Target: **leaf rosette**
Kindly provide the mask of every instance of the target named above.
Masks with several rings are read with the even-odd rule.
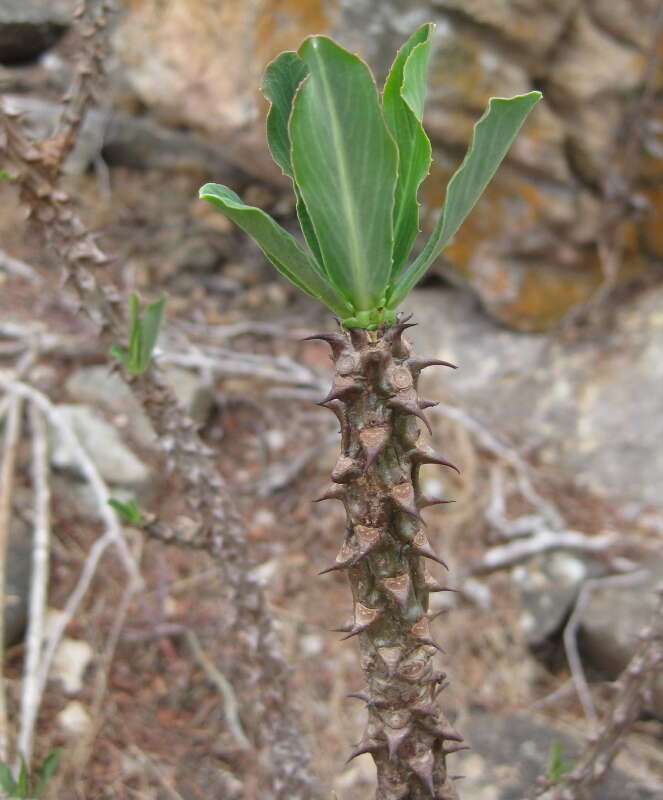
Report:
[[[449,181],[439,220],[420,253],[410,261],[419,228],[418,191],[431,165],[431,146],[422,124],[427,74],[434,24],[421,25],[398,52],[380,95],[370,70],[362,60],[323,35],[307,37],[297,52],[285,51],[267,66],[262,89],[270,104],[267,120],[267,139],[274,160],[293,183],[303,240],[302,244],[261,209],[246,204],[228,187],[208,182],[199,193],[250,235],[277,270],[306,294],[321,301],[342,319],[343,326],[372,329],[395,322],[396,310],[454,236],[492,178],[541,93],[535,91],[509,98],[493,98],[475,127],[465,158]]]

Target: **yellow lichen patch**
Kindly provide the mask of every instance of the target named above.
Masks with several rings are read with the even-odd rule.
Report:
[[[265,64],[283,50],[297,50],[305,37],[314,34],[326,34],[330,32],[335,19],[338,7],[337,0],[263,0],[257,15],[255,55],[259,63]]]

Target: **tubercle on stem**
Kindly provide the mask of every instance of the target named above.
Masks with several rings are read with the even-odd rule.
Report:
[[[401,316],[390,326],[368,331],[358,328],[313,336],[330,344],[336,369],[331,391],[321,403],[338,417],[343,433],[341,452],[331,475],[332,482],[317,500],[337,499],[344,503],[347,516],[347,532],[333,564],[321,572],[347,571],[353,595],[353,621],[341,628],[345,638],[358,638],[367,687],[351,695],[365,701],[369,716],[364,734],[350,758],[369,751],[377,765],[378,785],[376,800],[457,799],[457,794],[446,767],[446,756],[464,747],[460,734],[450,725],[439,708],[437,698],[447,685],[444,674],[433,669],[433,655],[442,648],[430,635],[429,593],[454,590],[437,582],[424,565],[431,561],[446,567],[426,536],[421,508],[450,501],[426,496],[420,488],[419,471],[422,464],[435,464],[458,471],[453,464],[420,442],[419,421],[431,429],[424,410],[433,404],[420,398],[416,388],[421,370],[434,365],[454,367],[448,362],[416,357],[403,333],[414,324]]]

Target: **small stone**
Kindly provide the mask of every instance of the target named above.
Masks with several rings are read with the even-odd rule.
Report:
[[[57,720],[60,726],[69,734],[78,736],[82,736],[88,733],[92,725],[92,720],[89,714],[81,702],[74,700],[68,703],[65,707],[57,716]]]
[[[96,466],[102,478],[110,484],[130,488],[136,493],[144,496],[149,495],[153,487],[153,476],[150,469],[132,452],[122,440],[117,430],[106,422],[97,411],[85,405],[59,405],[58,409],[77,436],[81,445]],[[51,463],[55,468],[72,472],[81,478],[83,474],[79,462],[59,431],[52,431]]]
[[[85,672],[93,658],[93,650],[87,642],[70,638],[64,638],[60,643],[54,655],[52,670],[52,676],[61,680],[65,693],[69,695],[78,694],[84,687],[83,681]]]

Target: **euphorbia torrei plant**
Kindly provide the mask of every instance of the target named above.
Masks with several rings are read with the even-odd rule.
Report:
[[[228,187],[207,183],[199,193],[251,235],[278,271],[303,291],[327,305],[341,321],[340,331],[318,335],[331,346],[336,370],[331,391],[322,403],[339,418],[342,434],[341,453],[331,475],[332,483],[320,499],[338,499],[346,506],[347,528],[334,564],[325,571],[347,570],[354,600],[353,620],[345,638],[358,635],[367,686],[354,695],[366,702],[369,722],[354,755],[370,751],[378,768],[377,800],[451,800],[458,796],[446,767],[445,756],[461,748],[462,737],[447,723],[436,702],[446,676],[432,667],[436,647],[429,630],[428,593],[445,590],[427,571],[426,559],[443,563],[431,547],[423,528],[421,509],[445,501],[422,494],[418,468],[428,462],[456,468],[420,441],[419,419],[429,426],[422,410],[430,404],[418,398],[417,383],[421,369],[444,362],[417,357],[402,334],[409,325],[396,310],[449,241],[478,200],[540,95],[537,91],[507,99],[493,98],[476,127],[465,159],[448,184],[442,214],[425,246],[411,264],[407,263],[419,229],[417,192],[431,164],[431,147],[421,123],[433,25],[427,24],[416,31],[398,53],[380,96],[367,65],[325,36],[309,36],[297,52],[284,52],[267,67],[263,90],[271,104],[267,120],[268,141],[274,159],[293,182],[304,246],[260,209],[247,205]]]

